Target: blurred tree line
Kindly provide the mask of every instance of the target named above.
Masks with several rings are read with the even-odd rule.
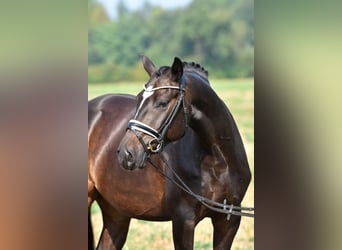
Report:
[[[207,69],[211,78],[240,77],[252,77],[254,73],[254,0],[193,0],[187,7],[171,10],[167,10],[151,5],[146,1],[139,10],[129,11],[123,0],[119,2],[117,9],[117,17],[113,20],[109,18],[104,7],[95,0],[88,0],[88,7],[89,28],[88,35],[88,82],[108,82],[138,80],[147,79],[142,67],[138,55],[143,53],[152,59],[158,66],[171,64],[175,55],[186,61],[195,61]]]

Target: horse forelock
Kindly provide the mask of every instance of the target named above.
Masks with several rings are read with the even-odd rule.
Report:
[[[158,77],[166,73],[170,68],[169,66],[161,66],[156,72],[155,74],[157,78]]]
[[[157,87],[154,85],[158,82],[158,78],[161,76],[166,74],[170,68],[169,66],[161,66],[159,69],[154,72],[154,74],[153,74],[145,85],[145,88],[149,86]]]

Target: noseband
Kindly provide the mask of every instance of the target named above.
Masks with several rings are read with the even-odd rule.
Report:
[[[154,91],[161,89],[178,89],[180,92],[175,105],[173,109],[164,122],[158,131],[146,124],[137,120],[133,119],[128,122],[128,127],[137,137],[144,148],[145,152],[149,154],[150,153],[158,153],[163,150],[165,136],[175,117],[180,109],[180,108],[183,103],[183,107],[185,116],[185,127],[187,127],[188,112],[184,101],[185,91],[185,85],[186,85],[184,76],[182,74],[179,87],[175,86],[165,86],[157,87],[153,88],[152,86],[148,87],[144,86],[144,92],[143,97],[147,98],[154,94]],[[152,137],[148,144],[146,145],[142,138],[137,132],[141,132]],[[138,108],[136,115],[136,117],[139,110]]]

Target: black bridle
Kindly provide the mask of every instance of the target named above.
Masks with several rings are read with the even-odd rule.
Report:
[[[150,87],[144,87],[144,95],[146,92],[146,98],[152,95],[156,90],[163,89],[175,89],[179,90],[179,94],[175,105],[170,113],[161,126],[158,131],[146,124],[135,119],[131,119],[128,123],[128,127],[137,137],[142,145],[144,149],[146,154],[154,153],[158,153],[163,150],[165,137],[166,134],[182,105],[184,110],[185,120],[185,127],[187,127],[188,121],[188,113],[187,108],[184,101],[185,95],[185,90],[186,84],[184,76],[182,75],[179,86],[168,86],[154,87],[156,88]],[[141,132],[152,137],[148,144],[145,143],[142,138],[137,132]]]

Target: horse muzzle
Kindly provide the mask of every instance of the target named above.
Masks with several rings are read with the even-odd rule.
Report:
[[[136,166],[135,159],[132,153],[126,148],[125,148],[121,150],[119,148],[117,151],[118,155],[118,159],[120,164],[123,168],[128,170],[132,170],[136,169]]]
[[[145,167],[145,161],[146,155],[140,146],[140,144],[138,141],[136,146],[128,146],[130,145],[127,141],[123,141],[119,146],[117,150],[117,154],[118,160],[120,164],[123,168],[127,170],[131,170],[131,171],[136,169],[139,168],[141,169]]]

